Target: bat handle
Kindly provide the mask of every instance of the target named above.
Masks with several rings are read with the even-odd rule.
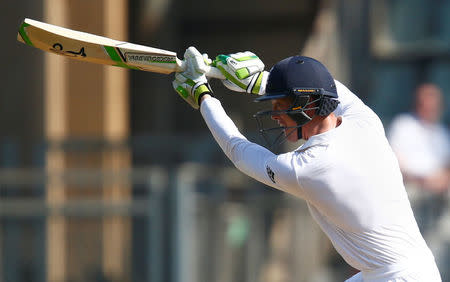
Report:
[[[214,78],[222,80],[225,80],[226,78],[220,71],[218,68],[211,66],[209,66],[209,68],[206,73],[206,76],[210,78]],[[177,67],[176,72],[181,72],[185,70],[186,66],[184,61],[177,59]]]

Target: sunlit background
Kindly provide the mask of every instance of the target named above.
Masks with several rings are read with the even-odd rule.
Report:
[[[174,51],[182,57],[186,47],[193,46],[213,57],[219,54],[250,50],[259,55],[268,69],[279,60],[297,54],[315,57],[327,66],[335,78],[343,82],[379,114],[387,130],[396,115],[413,109],[414,89],[422,82],[435,83],[443,92],[441,126],[448,129],[450,116],[450,1],[444,0],[280,0],[127,0],[0,0],[0,21],[2,34],[0,50],[0,282],[79,282],[83,281],[192,282],[261,282],[342,281],[356,273],[339,256],[309,214],[304,202],[260,184],[235,169],[214,141],[200,115],[180,99],[171,86],[172,76],[101,66],[70,60],[32,48],[16,41],[17,29],[25,17],[121,40]],[[406,184],[420,228],[435,256],[444,281],[450,281],[450,211],[448,185],[438,191],[421,188],[417,183]],[[216,97],[220,98],[226,110],[244,134],[251,140],[261,144],[252,115],[264,105],[253,103],[253,97],[230,92],[218,81],[211,81]]]

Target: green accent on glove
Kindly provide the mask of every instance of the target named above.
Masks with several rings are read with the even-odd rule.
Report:
[[[239,69],[235,72],[236,76],[240,79],[244,79],[248,77],[249,76],[249,72],[247,68],[243,68]]]
[[[205,84],[200,85],[196,90],[195,88],[194,97],[197,103],[199,103],[200,102],[198,100],[200,96],[206,92],[210,93],[211,92],[207,85]]]
[[[256,56],[248,56],[239,58],[235,58],[235,60],[240,62],[254,59],[258,59],[258,56],[254,55]]]
[[[221,61],[223,64],[227,64],[227,59],[231,56],[221,54],[221,55],[216,56],[216,60],[213,61],[213,64],[216,65],[217,63],[217,61]]]
[[[217,67],[227,79],[235,84],[240,87],[240,88],[245,90],[247,87],[248,86],[244,84],[238,80],[229,73],[221,66],[217,66]]]
[[[181,86],[179,86],[175,89],[183,98],[187,99],[185,98],[188,98],[189,94],[189,93],[186,89]]]
[[[254,86],[252,92],[254,94],[259,94],[261,86],[261,84],[263,76],[263,72],[260,72],[260,73]]]
[[[185,82],[187,84],[193,87],[196,83],[191,79],[187,79]]]

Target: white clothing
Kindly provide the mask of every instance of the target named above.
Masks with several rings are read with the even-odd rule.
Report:
[[[238,169],[261,182],[305,200],[313,217],[330,239],[335,248],[346,261],[365,275],[379,269],[388,278],[395,278],[405,274],[404,270],[386,274],[382,270],[391,265],[412,263],[418,261],[424,265],[435,265],[434,258],[422,237],[416,223],[406,194],[398,164],[385,136],[383,126],[377,115],[343,85],[336,80],[337,89],[340,103],[334,114],[343,117],[340,126],[324,133],[313,136],[295,151],[276,155],[265,148],[249,141],[240,133],[232,121],[226,114],[218,100],[214,98],[206,99],[201,103],[201,112],[212,134],[222,149]],[[434,268],[426,277],[440,275]]]
[[[401,114],[394,119],[388,134],[390,143],[393,149],[400,159],[403,170],[407,173],[419,177],[425,177],[447,167],[450,163],[450,144],[449,135],[445,127],[439,124],[427,124],[411,114]]]
[[[440,275],[435,263],[427,265],[427,264],[408,262],[410,263],[403,263],[392,265],[378,269],[374,271],[364,272],[366,273],[360,272],[345,281],[346,282],[405,282],[409,282],[413,281],[417,282],[428,281],[441,281]]]

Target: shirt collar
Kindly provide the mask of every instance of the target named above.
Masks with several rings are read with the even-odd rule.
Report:
[[[339,126],[327,131],[310,137],[308,140],[295,150],[296,151],[302,151],[307,149],[307,148],[319,145],[328,145],[336,134],[339,132],[342,127],[344,123],[344,119],[341,115],[342,120],[340,125]]]

